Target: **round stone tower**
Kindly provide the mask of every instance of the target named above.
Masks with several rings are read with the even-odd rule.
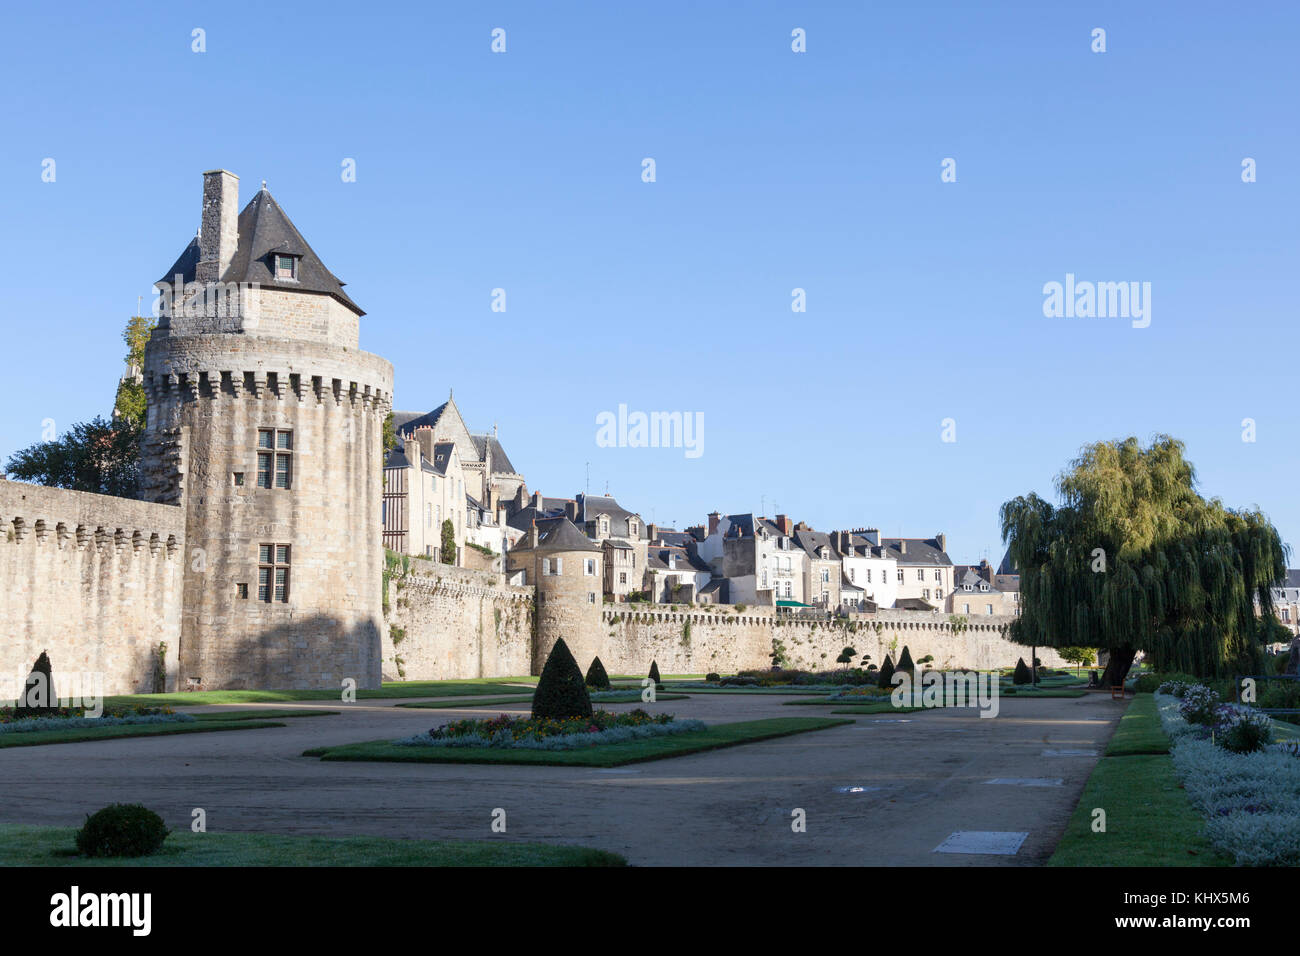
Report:
[[[603,566],[602,550],[565,517],[538,518],[527,535],[506,554],[508,571],[524,570],[526,583],[535,587],[536,613],[531,673],[539,674],[557,641],[563,638],[584,674],[594,657],[603,654],[606,643],[601,625]]]
[[[238,212],[238,179],[226,170],[205,172],[201,229],[159,286],[159,323],[147,348],[144,371],[149,415],[142,456],[144,494],[151,500],[180,504],[185,510],[187,547],[178,679],[181,687],[232,688],[338,689],[350,677],[360,688],[380,686],[383,551],[380,531],[382,425],[392,406],[392,364],[358,349],[360,310],[264,188]]]

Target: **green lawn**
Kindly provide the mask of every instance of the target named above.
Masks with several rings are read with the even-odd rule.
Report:
[[[259,729],[286,726],[282,723],[248,719],[217,719],[213,718],[186,722],[83,728],[73,728],[34,732],[0,734],[0,748],[86,742],[100,740],[163,735]]]
[[[1140,694],[1131,702],[1105,754],[1096,765],[1085,786],[1079,802],[1048,865],[1053,866],[1228,866],[1232,861],[1216,852],[1204,835],[1204,820],[1189,802],[1174,771],[1172,757],[1168,755],[1169,739],[1161,730],[1152,695]],[[1093,809],[1105,810],[1106,832],[1093,832]]]
[[[1133,700],[1120,722],[1105,752],[1106,757],[1169,754],[1170,740],[1162,729],[1153,694],[1138,694]]]
[[[704,730],[570,751],[548,751],[496,748],[449,748],[400,746],[384,740],[309,750],[303,756],[316,756],[329,761],[356,761],[511,764],[609,767],[679,756],[853,723],[843,719],[794,717],[766,719],[711,726]]]
[[[341,701],[342,690],[247,690],[203,691],[163,694],[120,695],[105,698],[105,705],[192,706],[243,703],[267,703],[293,701]],[[475,679],[451,681],[386,682],[377,690],[360,689],[356,692],[358,700],[519,694],[522,688],[514,685],[516,678],[502,679]],[[536,678],[519,678],[517,682],[536,682]]]
[[[1174,772],[1172,756],[1150,755],[1106,756],[1099,760],[1084,789],[1083,793],[1048,866],[1228,866],[1231,861],[1215,852],[1204,835],[1204,821],[1189,802]],[[1106,810],[1106,832],[1096,833],[1091,830],[1094,807]]]
[[[522,866],[626,866],[626,859],[616,854],[580,847],[507,842],[402,840],[363,837],[333,838],[242,833],[196,833],[178,830],[168,836],[161,852],[149,857],[98,859],[80,857],[75,850],[75,828],[0,825],[0,866],[116,867],[239,866]]]
[[[259,720],[276,720],[284,718],[292,718],[341,715],[341,711],[315,709],[307,709],[262,709],[238,711],[210,712],[201,713],[192,715],[199,721],[236,721]]]

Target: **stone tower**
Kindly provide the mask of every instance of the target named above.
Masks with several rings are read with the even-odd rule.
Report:
[[[525,584],[536,586],[536,609],[532,669],[538,675],[559,638],[563,638],[584,673],[594,657],[604,654],[606,643],[601,625],[603,566],[603,552],[565,517],[538,518],[526,536],[506,554],[507,571],[525,571]]]
[[[238,208],[238,178],[225,170],[205,172],[200,232],[160,282],[159,323],[148,346],[143,374],[149,409],[142,467],[145,497],[185,509],[186,547],[178,679],[182,688],[338,688],[349,677],[361,688],[380,684],[383,552],[380,533],[382,424],[391,406],[393,370],[389,361],[359,350],[359,319],[363,315],[264,187],[241,212]]]

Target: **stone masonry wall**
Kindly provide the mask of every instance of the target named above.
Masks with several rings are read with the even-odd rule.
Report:
[[[427,680],[461,678],[519,676],[529,674],[532,662],[534,601],[532,588],[505,585],[502,574],[454,567],[412,558],[407,572],[398,571],[388,583],[388,625],[382,644],[383,680]]]
[[[166,642],[166,690],[176,690],[180,633],[185,521],[182,508],[0,480],[0,669],[6,689],[26,675],[42,650],[50,654],[56,694],[72,694],[70,674],[101,674],[104,694],[152,692],[159,642]]]
[[[790,667],[814,670],[834,668],[842,647],[850,646],[879,665],[887,653],[896,658],[905,645],[916,660],[931,654],[936,667],[998,668],[1011,666],[1031,651],[1006,640],[1000,631],[1012,618],[990,617],[972,621],[958,633],[944,614],[886,610],[857,617],[846,625],[778,617],[768,608],[749,608],[739,613],[730,605],[702,608],[625,604],[600,606],[594,614],[585,600],[565,601],[552,589],[538,616],[532,588],[505,586],[502,575],[411,560],[411,572],[391,582],[389,621],[394,633],[384,641],[384,679],[398,679],[397,658],[407,680],[537,675],[554,640],[563,636],[584,673],[597,654],[610,674],[643,674],[655,660],[662,673],[723,673],[769,667],[774,637],[783,643]],[[1037,654],[1047,667],[1065,666],[1055,651],[1040,648]]]

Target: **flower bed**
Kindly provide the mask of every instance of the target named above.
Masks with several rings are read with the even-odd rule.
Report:
[[[38,717],[16,717],[12,707],[0,708],[0,734],[34,732],[57,730],[194,721],[194,717],[187,714],[178,714],[167,707],[120,708],[108,710],[100,717],[86,717],[84,707],[60,708],[55,714]]]
[[[707,726],[700,720],[678,721],[670,714],[651,715],[640,708],[626,713],[595,711],[591,718],[539,719],[517,717],[505,714],[489,719],[463,719],[393,743],[404,746],[458,747],[478,747],[549,750],[571,750],[644,738],[702,730]]]
[[[892,692],[892,688],[881,688],[874,685],[862,685],[860,686],[847,687],[825,697],[829,701],[874,702],[882,698],[888,698]]]
[[[1211,723],[1190,723],[1181,712],[1186,698],[1195,688],[1184,688],[1183,699],[1158,693],[1156,701],[1163,728],[1173,742],[1171,751],[1175,768],[1193,805],[1207,820],[1206,835],[1217,848],[1233,857],[1239,865],[1300,865],[1300,747],[1286,743],[1268,745],[1269,729],[1263,726],[1265,716],[1234,705],[1217,704]],[[1232,749],[1253,737],[1261,749],[1243,754]],[[1193,694],[1194,705],[1187,709],[1197,716],[1203,716],[1201,694]]]

